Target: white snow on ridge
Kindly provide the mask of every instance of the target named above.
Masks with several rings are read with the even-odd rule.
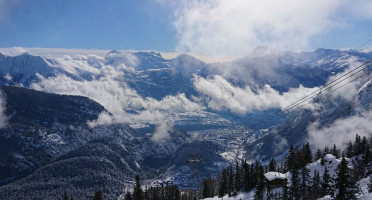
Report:
[[[268,172],[264,174],[265,178],[270,181],[274,180],[275,179],[285,179],[287,178],[287,174],[283,174],[278,172]]]

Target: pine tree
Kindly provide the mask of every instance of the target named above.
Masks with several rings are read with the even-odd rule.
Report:
[[[329,148],[328,147],[327,145],[324,149],[324,155],[331,153],[330,152]]]
[[[296,152],[293,146],[294,145],[291,145],[287,156],[286,159],[285,166],[286,164],[286,171],[289,171],[295,168],[296,166],[296,159],[295,161],[296,156]]]
[[[339,151],[337,149],[335,143],[332,149],[332,152],[331,152],[333,156],[336,156],[334,157],[339,158],[340,154],[339,156]]]
[[[235,194],[234,181],[234,175],[233,171],[232,166],[229,167],[228,180],[228,194],[230,198],[233,194]]]
[[[349,142],[347,147],[346,150],[346,157],[351,158],[352,157],[354,153],[353,152],[353,146],[352,142]]]
[[[257,179],[258,180],[257,183],[255,196],[255,200],[263,200],[263,194],[265,187],[265,183],[264,170],[262,165],[260,165],[259,168],[257,175],[258,176]]]
[[[135,184],[133,194],[133,200],[142,200],[143,198],[143,192],[141,187],[141,183],[139,175],[136,175],[135,180]]]
[[[243,177],[243,190],[244,192],[248,192],[251,188],[251,182],[250,169],[249,165],[245,160],[242,165]]]
[[[371,156],[370,145],[368,144],[366,144],[365,150],[363,155],[362,157],[364,164],[365,167],[367,167],[369,162],[371,161]]]
[[[324,156],[322,156],[321,159],[321,165],[324,166],[325,164]]]
[[[66,192],[64,192],[63,196],[62,194],[62,199],[64,200],[68,200],[68,196]]]
[[[362,153],[364,153],[368,144],[368,142],[366,136],[363,136],[361,144],[360,151]]]
[[[289,180],[285,179],[283,185],[283,190],[282,199],[284,200],[288,200],[289,198],[289,192],[288,181]]]
[[[355,194],[357,193],[357,190],[355,181],[354,181],[347,164],[348,164],[344,156],[343,156],[340,164],[338,165],[337,170],[337,174],[336,183],[335,185],[338,192],[336,199],[346,200],[347,199],[354,199],[356,198]]]
[[[202,183],[202,192],[203,198],[213,197],[214,196],[213,185],[213,180],[210,176],[209,178],[204,179]]]
[[[301,171],[301,178],[302,182],[301,183],[301,188],[300,186],[302,193],[302,199],[308,199],[309,195],[310,189],[308,186],[308,183],[310,179],[310,170],[305,166],[304,166]]]
[[[125,196],[125,200],[132,200],[132,197],[130,192],[128,191]]]
[[[226,193],[227,195],[227,186],[228,182],[227,178],[228,180],[227,173],[228,173],[226,169],[223,169],[219,179],[219,186],[218,195],[219,197],[223,197]]]
[[[312,156],[311,148],[309,143],[306,143],[303,148],[302,152],[303,156],[302,154],[304,162],[303,165],[305,165],[312,162],[313,159]]]
[[[317,149],[317,151],[315,155],[315,159],[316,161],[322,158],[323,154],[322,156],[322,153],[320,149]]]
[[[277,165],[275,160],[273,157],[270,161],[269,166],[269,171],[276,171],[276,165]]]
[[[290,189],[290,199],[299,199],[301,198],[300,183],[299,175],[297,169],[292,169],[291,172],[291,184],[292,182]]]
[[[96,191],[94,196],[93,199],[94,200],[103,200],[103,196],[102,191],[98,190],[100,191]]]
[[[322,196],[321,193],[322,195],[321,181],[319,172],[316,170],[314,170],[314,174],[313,176],[312,183],[309,196],[309,199],[316,199]]]
[[[322,193],[325,195],[331,195],[332,197],[333,193],[333,189],[332,187],[333,181],[331,177],[330,178],[329,170],[328,172],[327,166],[325,166],[324,171],[323,178],[321,183],[322,189]]]
[[[354,156],[358,155],[362,153],[361,148],[362,150],[361,143],[361,139],[359,135],[357,133],[355,139],[355,140],[353,148],[353,156]]]
[[[239,164],[240,163],[236,162],[235,171],[235,175],[234,179],[236,180],[234,180],[235,186],[235,195],[238,191],[242,191],[242,171],[239,166]]]

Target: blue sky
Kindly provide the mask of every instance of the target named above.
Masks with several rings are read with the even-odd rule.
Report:
[[[274,1],[216,0],[187,0],[73,0],[0,0],[0,47],[45,47],[49,48],[118,49],[172,51],[180,51],[211,55],[243,55],[258,46],[267,45],[278,49],[301,50],[312,50],[316,48],[355,48],[372,38],[372,13],[372,4],[370,0],[362,0],[356,5],[350,0],[337,1],[333,0],[298,1],[288,0],[275,1],[281,4],[275,5]],[[363,48],[371,48],[371,42]]]
[[[0,27],[0,33],[1,37],[0,44],[1,47],[11,47],[15,46],[30,47],[73,48],[127,49],[154,49],[166,51],[171,51],[175,45],[175,31],[170,20],[169,10],[165,10],[163,6],[153,1],[145,0],[127,0],[123,1],[113,0],[55,0],[41,1],[29,0],[31,1],[21,1],[8,6],[8,14],[6,22],[2,23]]]

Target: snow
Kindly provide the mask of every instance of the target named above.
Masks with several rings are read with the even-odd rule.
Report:
[[[218,196],[210,198],[206,198],[203,200],[247,200],[254,199],[255,191],[255,190],[250,191],[252,192],[246,193],[238,193],[238,195],[230,197],[227,196],[229,195],[226,195],[222,197],[218,197]]]
[[[372,84],[372,79],[368,81],[358,90],[358,94],[359,93],[366,88],[371,84]]]
[[[265,178],[270,181],[274,180],[275,179],[285,179],[288,177],[286,176],[288,175],[277,172],[268,172],[264,174]]]
[[[313,176],[315,170],[319,172],[321,176],[323,175],[325,167],[327,167],[328,170],[331,177],[336,177],[336,171],[337,167],[341,161],[342,158],[337,158],[331,154],[326,154],[324,157],[324,165],[321,165],[321,159],[318,160],[318,161],[308,164],[307,168],[310,169],[310,175]],[[348,166],[351,167],[352,165],[351,160],[353,159],[346,158],[346,159],[348,162]]]

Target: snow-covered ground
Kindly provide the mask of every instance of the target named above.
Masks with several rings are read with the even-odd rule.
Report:
[[[324,161],[325,161],[324,165],[321,164],[321,160],[316,161],[307,165],[308,169],[310,169],[310,174],[311,178],[313,177],[314,173],[315,170],[319,172],[321,177],[324,173],[324,169],[326,166],[329,171],[330,176],[334,178],[336,177],[336,171],[337,167],[341,161],[341,158],[337,158],[331,154],[327,154],[326,156],[325,154]],[[254,200],[255,190],[254,188],[251,192],[245,193],[240,193],[239,192],[237,196],[229,197],[226,194],[224,197],[220,197],[216,196],[212,198],[207,198],[203,200]],[[370,199],[372,199],[372,193],[368,192],[369,176],[358,181],[360,192],[357,196],[357,199],[365,200]],[[334,199],[328,195],[321,198],[319,199],[322,200],[327,200]],[[352,162],[353,158],[347,158],[348,163],[349,167],[352,167]],[[281,192],[281,188],[274,188],[272,191],[274,194],[276,191]],[[287,175],[290,183],[291,174],[289,173],[285,174],[280,174],[284,176]],[[271,175],[273,174],[272,172]]]

